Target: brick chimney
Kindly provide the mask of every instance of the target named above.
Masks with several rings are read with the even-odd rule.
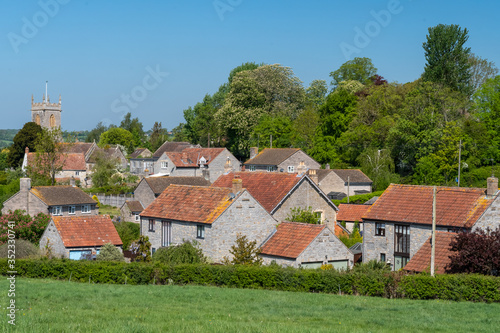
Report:
[[[224,173],[226,174],[232,171],[232,167],[231,162],[229,157],[228,157],[224,166]]]
[[[242,191],[243,188],[242,183],[242,179],[238,177],[235,177],[232,181],[232,191],[235,195],[236,194]]]
[[[325,166],[325,169],[330,169],[330,165],[328,162]]]
[[[25,209],[28,214],[30,214],[29,195],[29,193],[31,189],[31,179],[29,178],[20,178],[20,187],[19,196],[20,200],[24,201],[23,203],[24,207],[21,209]]]
[[[297,168],[297,173],[299,174],[303,174],[305,173],[307,169],[305,165],[304,161],[300,161],[302,162],[299,162],[299,164]]]
[[[250,159],[253,159],[258,153],[258,147],[250,147]]]
[[[498,178],[494,177],[491,177],[487,178],[487,187],[486,194],[488,197],[492,197],[496,195],[498,191]]]
[[[318,184],[318,177],[317,173],[315,169],[310,169],[308,172],[309,178],[316,184]]]

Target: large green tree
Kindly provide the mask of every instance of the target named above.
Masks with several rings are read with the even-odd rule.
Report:
[[[9,153],[7,158],[7,162],[9,166],[13,168],[17,168],[21,166],[23,159],[26,147],[28,147],[30,151],[35,151],[35,142],[38,136],[42,131],[42,127],[34,122],[29,122],[24,124],[23,128],[17,133],[13,139],[13,144],[9,149]]]
[[[129,131],[122,128],[112,128],[101,134],[100,140],[99,142],[99,146],[103,147],[108,144],[118,144],[126,147],[129,153],[133,152],[134,147],[129,145],[133,140],[133,135]]]
[[[136,147],[140,146],[144,144],[145,135],[142,122],[140,122],[138,118],[132,118],[131,114],[129,111],[124,117],[124,118],[121,122],[119,127],[128,131],[133,134],[133,138],[134,146]]]
[[[87,136],[85,140],[87,142],[93,142],[95,141],[98,145],[99,143],[100,137],[102,133],[106,132],[109,128],[106,126],[101,122],[99,122],[94,129],[91,130]]]
[[[471,48],[464,46],[468,39],[468,30],[457,25],[448,25],[440,24],[429,28],[426,40],[423,44],[426,62],[425,69],[422,77],[425,81],[429,81],[439,83],[454,90],[459,91],[467,96],[471,95],[473,91],[469,58]]]
[[[470,68],[471,76],[471,85],[475,93],[488,79],[493,78],[497,75],[499,71],[494,62],[491,62],[476,55],[471,53],[469,57]]]
[[[342,64],[340,68],[330,73],[330,75],[332,78],[331,84],[335,87],[342,81],[355,80],[363,84],[367,84],[371,83],[370,78],[374,76],[377,72],[377,68],[373,64],[371,59],[366,57],[357,57]]]

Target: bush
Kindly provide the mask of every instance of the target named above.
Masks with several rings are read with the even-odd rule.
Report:
[[[105,243],[101,248],[99,253],[96,257],[97,262],[98,261],[124,261],[124,257],[123,254],[117,247],[110,243]]]
[[[30,242],[22,239],[15,240],[15,258],[18,259],[36,257],[40,255],[40,250],[37,246]],[[10,253],[9,254],[8,247],[8,242],[0,246],[0,258],[7,258]]]
[[[363,204],[368,201],[372,198],[376,196],[380,196],[382,195],[384,191],[379,191],[370,193],[365,194],[355,195],[349,197],[349,203],[354,204]],[[341,200],[332,200],[333,203],[337,206],[342,203],[347,203],[347,197],[346,197]]]
[[[117,231],[123,243],[123,249],[128,250],[133,241],[138,239],[140,236],[140,226],[138,223],[121,221],[123,222],[115,222],[114,224]]]
[[[245,235],[238,235],[236,240],[236,244],[232,245],[229,251],[234,257],[230,260],[225,256],[224,260],[226,264],[241,265],[261,265],[263,260],[259,255],[260,253],[260,248],[257,247],[257,241],[249,241]]]
[[[9,221],[14,221],[15,223],[13,229],[16,239],[24,239],[36,245],[38,245],[40,239],[50,220],[50,216],[45,214],[41,213],[33,217],[21,210],[17,210],[6,215],[0,216],[0,229],[2,232],[0,235],[0,245],[6,242],[8,238]]]
[[[286,221],[295,222],[299,222],[313,224],[318,224],[321,222],[320,217],[316,216],[316,213],[312,211],[312,207],[309,206],[307,209],[303,209],[299,207],[295,207],[291,208],[290,213],[286,216]]]
[[[150,237],[141,235],[138,240],[134,241],[130,246],[130,249],[132,253],[136,255],[135,261],[140,262],[150,262],[151,260],[151,243],[149,242],[149,238]]]
[[[206,257],[203,255],[202,250],[198,248],[198,244],[195,240],[193,243],[186,241],[179,245],[172,245],[168,247],[159,248],[153,255],[153,262],[158,262],[164,264],[172,265],[183,264],[195,264],[206,263],[207,261]]]

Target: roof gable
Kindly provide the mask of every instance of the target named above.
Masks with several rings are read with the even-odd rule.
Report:
[[[448,257],[454,253],[450,249],[450,243],[457,235],[456,233],[436,231],[435,265],[435,269],[437,274],[444,274],[446,266],[450,263],[450,258]],[[431,237],[428,239],[411,259],[403,270],[421,272],[430,270],[431,248]]]
[[[171,176],[167,177],[158,177],[144,178],[144,181],[149,185],[153,192],[157,195],[163,192],[168,186],[173,184],[180,185],[203,186],[210,186],[210,181],[202,177],[178,176]]]
[[[278,225],[277,230],[265,244],[261,247],[261,253],[265,255],[276,256],[296,259],[326,227],[325,225],[321,225],[293,222],[284,222]]]
[[[126,201],[125,203],[131,212],[140,212],[144,209],[140,201],[139,201],[133,200],[135,201]]]
[[[364,215],[363,220],[377,220],[391,222],[400,222],[424,224],[432,224],[433,186],[424,186],[391,184],[386,190]],[[441,226],[462,227],[470,228],[473,225],[491,203],[494,200],[485,196],[485,190],[477,188],[437,187],[436,204],[436,224]]]
[[[146,148],[138,148],[129,156],[131,159],[136,158],[142,157],[143,158],[148,158],[152,157],[152,153]]]
[[[179,152],[185,149],[186,148],[194,147],[195,146],[188,142],[172,142],[166,141],[154,152],[153,157],[155,158],[159,158],[163,153],[168,152]]]
[[[291,156],[301,150],[298,148],[265,148],[258,154],[254,158],[249,160],[244,163],[246,165],[270,165],[274,166],[278,165],[282,163]]]
[[[34,187],[29,191],[36,196],[46,204],[49,206],[60,205],[90,204],[96,204],[96,201],[87,194],[77,187],[69,186],[40,186],[38,187]]]
[[[107,243],[110,243],[114,245],[122,245],[122,242],[115,227],[110,218],[109,215],[95,215],[91,216],[70,216],[72,217],[53,216],[52,219],[60,235],[65,247],[101,246]]]
[[[175,185],[169,185],[140,215],[143,217],[149,217],[172,220],[212,224],[234,200],[230,195],[232,189],[226,188],[204,187],[197,186]]]
[[[200,167],[200,159],[204,158],[205,162],[204,164],[208,165],[220,154],[226,149],[224,148],[187,148],[179,152],[165,152],[168,157],[177,168],[188,167]]]

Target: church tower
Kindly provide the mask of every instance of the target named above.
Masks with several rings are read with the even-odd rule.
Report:
[[[43,98],[41,103],[35,103],[32,94],[31,105],[31,109],[32,119],[31,121],[36,123],[44,128],[52,129],[61,127],[61,96],[59,96],[59,103],[50,103],[50,99],[48,95],[44,93]]]

